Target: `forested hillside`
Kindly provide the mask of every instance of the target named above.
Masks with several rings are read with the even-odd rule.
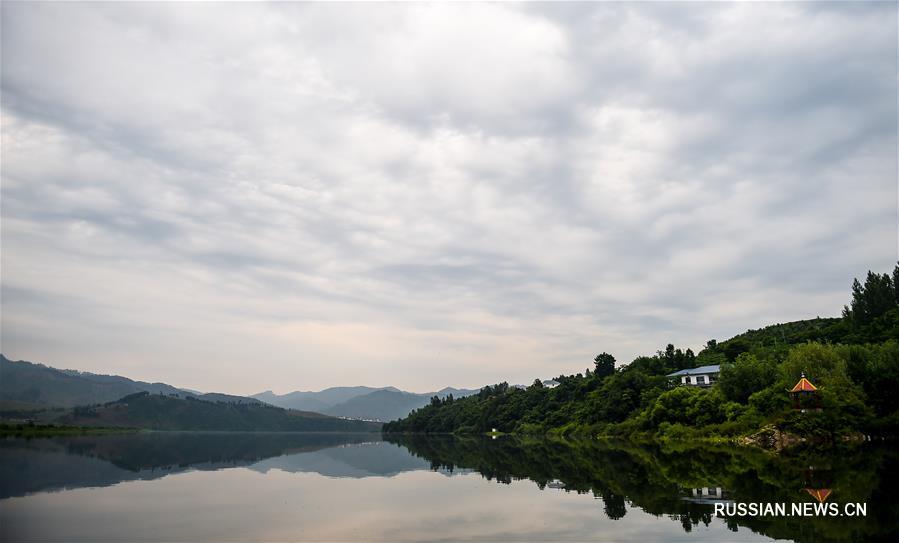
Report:
[[[160,430],[249,431],[377,431],[380,425],[356,420],[349,420],[308,412],[289,410],[260,403],[238,403],[226,401],[207,401],[191,397],[183,398],[141,392],[101,405],[75,407],[60,417],[54,422],[76,426],[127,427]]]
[[[189,393],[164,383],[148,383],[114,375],[101,375],[71,370],[62,370],[25,361],[11,361],[0,353],[0,408],[11,409],[58,407],[68,407],[113,401],[133,393],[144,391],[152,393],[175,394],[185,395]]]
[[[138,392],[145,392],[183,398],[189,397],[212,402],[227,402],[241,404],[260,404],[264,402],[254,398],[217,393],[204,393],[180,389],[168,384],[137,381],[118,375],[104,375],[67,369],[58,369],[25,361],[11,361],[0,353],[0,413],[21,413],[57,407],[69,407],[107,403]]]
[[[476,395],[462,399],[435,399],[406,418],[384,425],[384,432],[475,433],[493,430],[516,433],[577,433],[615,435],[653,435],[664,438],[748,435],[762,430],[833,439],[840,435],[867,433],[896,435],[899,430],[899,396],[894,389],[899,381],[899,265],[891,275],[869,272],[864,283],[854,281],[850,301],[840,318],[806,320],[751,330],[721,343],[712,340],[698,353],[671,345],[651,356],[642,356],[618,368],[613,357],[605,352],[595,358],[594,367],[578,374],[556,376],[559,386],[549,389],[537,381],[525,390],[502,383],[484,388]],[[666,375],[678,370],[716,364],[722,365],[719,381],[710,388],[679,386]],[[803,413],[793,408],[788,391],[804,373],[818,388],[816,403],[822,410]]]

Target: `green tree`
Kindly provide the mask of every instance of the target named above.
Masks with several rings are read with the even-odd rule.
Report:
[[[877,274],[871,271],[868,272],[864,285],[860,283],[858,279],[854,279],[852,286],[852,298],[849,306],[844,306],[843,315],[855,326],[862,326],[870,323],[891,309],[897,307],[899,296],[894,279],[899,277],[899,266],[894,269],[892,278],[889,274]]]
[[[685,364],[687,368],[692,368],[696,367],[696,357],[693,351],[688,347],[685,352]]]
[[[682,386],[672,389],[660,395],[649,410],[650,421],[657,426],[665,422],[672,424],[681,424],[691,426],[698,426],[723,422],[725,416],[721,409],[723,402],[719,393],[714,389],[704,389],[697,387]]]
[[[668,362],[670,366],[674,366],[675,358],[675,346],[669,343],[666,347],[664,353],[664,357]]]
[[[894,268],[892,275],[892,281],[894,289],[894,299],[897,306],[899,306],[899,263]]]
[[[657,385],[658,381],[665,382],[665,377],[653,377],[636,368],[632,368],[633,362],[631,366],[606,378],[600,388],[590,393],[590,401],[588,405],[587,422],[621,422],[641,406],[642,402],[642,391]]]
[[[738,356],[750,350],[750,345],[745,340],[739,339],[734,339],[727,342],[724,348],[724,352],[726,359],[730,362],[734,362]]]
[[[803,373],[817,386],[848,386],[851,382],[848,377],[846,360],[839,355],[838,351],[834,346],[817,343],[808,343],[795,346],[780,365],[780,384],[789,388],[795,384]]]
[[[896,383],[899,383],[899,342],[891,340],[879,345],[859,345],[841,346],[838,350],[839,354],[847,363],[847,372],[852,381],[860,385],[867,397],[867,402],[874,410],[877,416],[883,417],[895,413],[899,408],[899,394],[896,394]]]
[[[615,372],[615,365],[616,359],[610,354],[604,352],[594,357],[595,368],[594,375],[598,378],[602,378],[612,374]]]
[[[612,520],[617,520],[623,518],[627,512],[624,496],[612,493],[613,492],[607,490],[601,494],[602,499],[604,506],[604,511],[608,518]]]
[[[750,353],[741,353],[734,362],[722,365],[719,377],[718,387],[725,398],[729,400],[745,404],[752,394],[773,384],[777,379],[778,375],[774,364],[766,360],[760,360]]]

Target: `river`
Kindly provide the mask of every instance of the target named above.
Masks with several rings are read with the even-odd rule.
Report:
[[[894,541],[899,531],[899,499],[896,494],[899,456],[891,447],[871,446],[799,451],[777,456],[760,451],[721,447],[673,445],[661,446],[587,440],[569,441],[521,438],[399,436],[385,439],[375,434],[331,434],[177,433],[171,432],[0,441],[0,540],[13,542],[246,541],[635,541]],[[840,516],[716,516],[716,506],[742,503],[805,504],[831,506]],[[864,515],[846,516],[846,504],[863,504]]]

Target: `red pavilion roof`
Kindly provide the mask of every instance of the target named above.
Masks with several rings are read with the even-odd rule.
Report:
[[[831,489],[816,489],[806,488],[805,491],[815,498],[818,502],[822,503],[826,501],[832,492]]]
[[[817,391],[817,388],[809,381],[803,376],[791,390],[790,392],[812,392]]]

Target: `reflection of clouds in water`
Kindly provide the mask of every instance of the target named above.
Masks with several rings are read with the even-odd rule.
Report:
[[[252,465],[250,469],[264,473],[272,469],[293,473],[302,472],[310,472],[331,477],[347,477],[392,476],[405,471],[430,469],[430,462],[410,454],[406,448],[384,442],[374,442],[326,448],[318,451],[284,455],[264,460]]]
[[[208,471],[245,467],[261,473],[276,470],[293,473],[306,472],[331,477],[389,477],[410,470],[432,470],[432,462],[412,454],[403,446],[372,439],[370,435],[285,434],[195,433],[179,432],[49,439],[41,439],[28,442],[20,439],[0,441],[0,499],[62,489],[109,486],[125,481],[155,479],[191,470]],[[437,467],[436,471],[448,475],[471,472],[469,470]]]
[[[479,540],[762,541],[750,528],[765,534],[795,536],[797,526],[788,519],[758,523],[751,519],[729,520],[733,533],[714,515],[709,500],[722,498],[745,502],[794,500],[798,492],[807,501],[814,499],[796,486],[801,481],[831,481],[846,501],[872,502],[863,524],[836,526],[840,530],[857,528],[872,539],[892,529],[892,504],[872,500],[891,486],[889,475],[896,451],[870,448],[839,451],[839,459],[823,451],[773,456],[753,449],[656,447],[594,440],[554,440],[433,436],[389,436],[394,443],[378,441],[370,435],[198,433],[163,433],[0,442],[0,477],[6,490],[10,473],[18,473],[33,486],[15,494],[31,496],[0,500],[0,526],[4,540],[238,540]],[[830,526],[814,524],[803,529],[831,533]]]
[[[0,519],[15,519],[15,529],[28,528],[19,540],[60,539],[71,541],[114,539],[118,541],[167,540],[358,541],[454,541],[471,539],[497,541],[576,541],[600,539],[604,541],[722,541],[759,541],[765,539],[743,530],[733,534],[719,521],[689,534],[672,530],[671,520],[646,514],[632,507],[623,519],[611,522],[591,495],[540,491],[531,481],[513,481],[510,485],[492,483],[475,474],[450,477],[428,471],[410,471],[388,478],[331,478],[313,474],[271,470],[263,474],[250,469],[240,468],[211,472],[189,472],[153,481],[126,483],[103,489],[84,489],[0,502]],[[53,517],[54,523],[41,521]]]

